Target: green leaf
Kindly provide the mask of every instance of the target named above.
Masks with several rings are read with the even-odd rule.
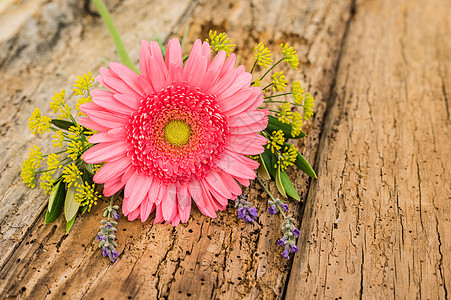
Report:
[[[300,198],[297,192],[297,191],[293,185],[286,172],[281,172],[280,176],[281,182],[287,194],[293,198],[298,201],[300,201]]]
[[[306,159],[297,151],[297,155],[295,163],[296,166],[309,176],[313,178],[317,178],[317,176],[315,172]]]
[[[257,171],[260,177],[265,180],[270,180],[271,178],[271,177],[265,164],[261,155],[260,156],[260,165]]]
[[[64,130],[68,130],[71,126],[73,126],[75,125],[71,122],[65,120],[53,119],[52,118],[51,123],[54,125],[59,128]]]
[[[73,225],[74,221],[76,217],[76,213],[71,220],[66,223],[66,236]]]
[[[291,124],[287,124],[280,121],[275,117],[270,115],[268,115],[268,125],[266,129],[269,133],[271,133],[275,131],[282,130],[286,138],[296,139],[301,138],[306,136],[306,134],[305,133],[301,131],[298,135],[294,136],[293,137],[291,133],[292,131],[292,126]]]
[[[66,221],[69,222],[76,214],[79,208],[80,204],[79,202],[75,200],[75,191],[76,193],[75,181],[68,189],[66,195],[64,209]],[[81,176],[77,178],[77,183],[81,185],[82,184],[81,180]]]
[[[88,208],[88,205],[86,205],[81,207],[80,206],[80,211],[81,213],[85,213]]]
[[[275,178],[276,186],[279,192],[282,196],[286,198],[287,196],[283,185],[281,181],[281,179],[280,168],[277,168],[276,179]]]
[[[276,170],[274,167],[275,163],[274,165],[273,161],[275,158],[274,154],[268,149],[266,147],[264,151],[261,155],[261,157],[263,161],[268,172],[275,178],[276,174]]]
[[[90,174],[94,175],[94,165],[89,163],[85,163],[85,168]]]
[[[61,211],[65,196],[66,193],[65,186],[62,182],[63,181],[59,181],[56,185],[54,189],[51,193],[49,199],[48,209],[46,212],[45,219],[45,223],[48,224],[54,222],[59,215]]]

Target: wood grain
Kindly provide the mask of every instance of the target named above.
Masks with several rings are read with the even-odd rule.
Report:
[[[218,298],[223,299],[252,298],[271,299],[283,296],[291,264],[279,256],[275,242],[280,236],[280,217],[270,217],[267,212],[267,197],[257,185],[245,190],[260,212],[257,222],[251,226],[236,219],[232,203],[217,219],[208,219],[194,209],[189,223],[178,227],[120,220],[118,237],[120,258],[114,265],[100,255],[95,237],[99,225],[102,203],[76,221],[69,235],[64,236],[64,222],[60,219],[52,225],[43,225],[43,214],[47,200],[41,191],[27,189],[19,178],[20,164],[31,145],[37,144],[45,151],[50,151],[49,136],[38,139],[26,131],[26,120],[36,106],[45,112],[51,96],[63,88],[69,89],[75,75],[91,70],[94,74],[106,61],[117,60],[108,33],[101,22],[82,1],[46,1],[39,14],[27,21],[19,34],[1,45],[0,58],[1,90],[0,141],[4,148],[0,157],[0,202],[1,250],[0,265],[0,290],[5,297],[40,299],[69,297],[75,299],[86,299]],[[309,135],[300,146],[307,159],[314,162],[327,105],[334,79],[345,29],[351,14],[351,1],[195,1],[172,1],[168,2],[128,0],[124,1],[110,1],[110,8],[132,58],[137,61],[141,39],[153,39],[157,34],[163,41],[173,36],[181,37],[186,26],[190,26],[188,38],[190,43],[196,38],[206,39],[209,29],[226,30],[237,45],[238,62],[249,68],[252,63],[252,48],[260,41],[266,42],[276,54],[280,42],[290,42],[299,52],[301,59],[301,72],[286,71],[290,80],[299,79],[314,93],[317,101],[316,115],[305,128]],[[297,174],[296,185],[304,199],[307,194],[310,180],[304,175]],[[292,203],[294,217],[300,218],[300,206]]]
[[[340,61],[334,91],[335,96],[329,108],[316,164],[319,179],[311,184],[301,228],[300,250],[295,259],[288,284],[286,298],[325,299],[449,299],[451,286],[451,243],[450,110],[448,102],[451,80],[450,74],[451,32],[449,1],[357,1],[356,13],[350,24]]]

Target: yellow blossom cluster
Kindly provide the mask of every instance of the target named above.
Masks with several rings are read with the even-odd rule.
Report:
[[[75,200],[80,203],[81,206],[87,206],[88,211],[90,211],[93,205],[97,205],[97,200],[99,199],[99,195],[97,191],[95,191],[95,184],[90,185],[87,181],[82,185],[77,184],[79,183],[75,183],[75,184],[77,188],[77,192],[75,195]]]
[[[268,68],[269,65],[272,64],[273,61],[271,57],[271,54],[268,48],[264,46],[264,44],[260,42],[254,49],[256,63],[264,68]]]
[[[35,108],[35,109],[28,121],[28,126],[32,132],[36,135],[38,134],[42,134],[48,131],[51,125],[51,121],[50,117],[42,116],[40,111],[39,108]]]
[[[89,94],[89,90],[92,86],[93,88],[94,79],[91,72],[87,72],[89,73],[86,73],[81,76],[77,76],[77,79],[73,85],[74,86],[73,91],[75,96],[82,95],[84,95],[87,91]]]
[[[205,39],[210,45],[211,50],[217,52],[221,51],[225,51],[227,56],[229,56],[235,46],[235,44],[231,44],[230,40],[225,33],[217,33],[216,31],[210,30],[209,33],[209,39]]]
[[[290,145],[289,147],[285,146],[283,151],[279,156],[279,158],[275,166],[276,169],[279,165],[280,167],[281,172],[282,172],[286,171],[289,166],[293,165],[296,160],[297,154],[297,150],[294,145]]]

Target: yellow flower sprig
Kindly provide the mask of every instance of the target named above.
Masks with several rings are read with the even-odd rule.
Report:
[[[274,167],[276,168],[280,166],[280,172],[284,172],[291,166],[295,163],[297,155],[297,150],[295,146],[294,145],[290,145],[289,147],[285,146],[283,152],[282,152],[278,155],[278,159],[276,164]]]
[[[299,60],[298,56],[293,48],[287,44],[284,45],[283,42],[280,46],[281,51],[284,57],[284,60],[289,63],[291,67],[296,71],[299,65]]]
[[[50,109],[51,107],[53,113],[55,114],[59,111],[58,119],[65,119],[70,117],[71,115],[71,106],[67,105],[64,99],[65,97],[65,91],[64,89],[59,93],[55,93],[50,103]]]
[[[210,30],[209,33],[209,39],[205,39],[210,45],[211,50],[215,52],[223,51],[227,52],[226,53],[227,58],[232,53],[233,49],[236,45],[231,43],[231,41],[227,36],[227,34],[223,33],[217,33],[216,31]]]
[[[261,41],[254,49],[255,56],[254,57],[255,61],[254,66],[251,71],[251,73],[252,73],[256,63],[260,66],[264,68],[268,68],[268,67],[273,61],[271,57],[271,54],[270,50],[266,47],[264,45]]]
[[[35,109],[28,121],[28,126],[29,128],[35,135],[42,134],[49,131],[51,125],[51,121],[50,117],[42,116],[40,111],[39,108],[35,108]]]
[[[90,185],[86,180],[83,185],[78,185],[80,184],[76,183],[75,184],[77,188],[77,192],[75,195],[75,200],[80,203],[81,206],[87,206],[88,213],[90,211],[93,205],[97,205],[97,201],[100,197],[98,192],[95,189],[95,184]]]
[[[77,79],[73,85],[74,86],[73,91],[75,96],[82,95],[84,95],[87,91],[89,94],[89,90],[92,86],[93,88],[94,79],[91,72],[87,72],[89,73],[86,73],[81,76],[77,76]]]

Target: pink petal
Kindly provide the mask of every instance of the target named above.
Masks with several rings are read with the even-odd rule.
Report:
[[[129,165],[124,174],[122,177],[121,181],[125,183],[128,181],[135,172],[135,167],[133,165]]]
[[[98,144],[92,147],[85,152],[82,156],[83,160],[88,163],[99,163],[109,161],[124,155],[127,151],[129,146],[126,142],[113,142],[109,143],[104,143]]]
[[[128,220],[131,221],[133,221],[137,219],[138,217],[139,219],[140,213],[140,208],[136,208],[135,210],[128,214],[127,215],[125,213],[124,211],[124,215],[126,215],[126,216],[128,215]]]
[[[132,176],[127,182],[125,187],[124,194],[125,198],[129,198],[127,202],[128,206],[126,205],[125,199],[124,199],[124,205],[128,211],[132,211],[136,209],[146,197],[152,182],[152,177],[142,175],[138,175],[135,172],[135,176]]]
[[[123,188],[125,184],[126,183],[122,182],[119,178],[119,180],[111,181],[106,182],[104,185],[104,191],[103,193],[105,197],[109,197],[113,195]]]
[[[244,134],[255,133],[263,130],[267,127],[268,119],[266,118],[262,118],[261,120],[255,123],[242,127],[230,127],[230,133],[233,134],[240,135]]]
[[[222,109],[225,114],[229,116],[233,116],[245,111],[254,110],[263,102],[263,94],[261,90],[257,87],[251,87],[249,88],[243,89],[225,99],[218,99],[219,105]],[[256,103],[261,103],[257,106],[255,106]]]
[[[236,57],[234,53],[232,53],[225,62],[222,68],[219,76],[222,77],[226,74],[233,70],[236,61]]]
[[[160,48],[157,42],[153,41],[152,42],[142,41],[142,45],[140,57],[140,69],[143,76],[147,78],[152,85],[155,91],[159,91],[164,88],[164,85],[167,74],[167,69],[164,63],[162,53]]]
[[[180,223],[181,219],[178,213],[176,213],[174,217],[171,220],[172,227],[173,225],[174,227],[178,225]]]
[[[262,153],[264,150],[263,144],[264,146],[267,142],[267,139],[259,134],[255,133],[254,134],[238,135],[230,135],[228,141],[226,148],[234,152],[245,155],[256,155]]]
[[[125,82],[129,87],[142,96],[144,96],[144,93],[139,83],[137,78],[138,74],[128,67],[120,63],[114,62],[110,62],[109,65],[110,69],[117,74],[117,76]]]
[[[161,203],[163,216],[166,221],[171,221],[177,211],[176,202],[176,196],[177,192],[175,184],[169,184],[167,187],[167,194],[165,199],[163,199]]]
[[[157,205],[156,208],[156,213],[154,221],[154,224],[160,223],[164,221],[164,218],[162,212],[162,207],[161,205]]]
[[[117,127],[119,128],[114,128],[108,131],[108,135],[115,138],[126,138],[126,132],[124,127]]]
[[[115,93],[113,96],[115,100],[123,105],[132,109],[132,111],[134,111],[138,109],[140,105],[140,102],[141,98],[129,94]]]
[[[123,126],[128,122],[128,118],[123,115],[119,114],[115,114],[107,111],[102,108],[94,103],[87,103],[80,106],[80,107],[85,114],[95,122],[103,126],[110,128],[115,128]]]
[[[245,103],[249,101],[247,100],[253,96],[253,90],[251,89],[243,89],[239,91],[230,96],[225,98],[220,95],[219,95],[217,99],[218,101],[218,105],[221,110],[221,111],[226,112],[238,106],[244,105]]]
[[[101,131],[106,131],[110,130],[110,128],[103,126],[95,122],[91,119],[87,117],[80,117],[79,119],[79,123],[83,126],[92,130]],[[84,104],[80,106],[81,108]]]
[[[112,180],[115,180],[123,175],[126,170],[127,167],[131,164],[131,160],[128,156],[124,156],[124,157],[118,160],[111,162],[106,163],[105,165],[101,167],[99,171],[95,174],[93,178],[94,182],[99,183],[105,183]]]
[[[208,185],[208,183],[205,183],[206,186],[209,187],[209,192],[210,192],[212,196],[212,200],[214,204],[215,208],[215,210],[218,210],[220,206],[221,207],[226,206],[228,203],[228,199],[222,195],[218,193],[215,189]]]
[[[221,177],[218,173],[211,171],[205,178],[205,180],[212,189],[216,191],[221,195],[226,198],[228,198],[232,197],[232,194],[224,183]]]
[[[144,222],[146,221],[151,213],[155,208],[155,204],[151,202],[147,199],[144,199],[141,204],[140,207],[140,211],[141,221]]]
[[[179,40],[174,38],[170,39],[167,45],[166,55],[165,59],[167,60],[165,62],[168,70],[170,69],[170,65],[174,65],[174,66],[182,68],[183,67],[182,52],[181,46]]]
[[[252,75],[249,73],[245,72],[244,68],[245,67],[241,66],[236,69],[237,74],[234,81],[228,88],[228,89],[221,93],[221,97],[225,98],[230,96],[237,92],[239,90],[243,88],[249,88],[252,80]]]
[[[234,195],[240,195],[242,192],[241,188],[237,182],[235,181],[234,177],[227,173],[222,171],[222,172],[219,173],[224,183],[228,188]]]
[[[138,80],[145,95],[146,96],[148,96],[154,93],[156,93],[155,92],[152,86],[146,77],[142,76],[143,75],[138,75]]]
[[[98,76],[97,79],[100,82],[106,87],[113,91],[113,92],[118,93],[127,94],[139,99],[139,98],[143,97],[141,93],[136,92],[134,89],[127,85],[128,84],[121,79],[121,78],[110,76]],[[99,71],[102,72],[102,69]]]
[[[224,51],[219,51],[219,52],[213,59],[208,67],[208,71],[211,71],[212,73],[212,80],[210,84],[213,84],[218,78],[220,74],[220,72],[224,64],[226,57],[226,52]]]
[[[159,187],[159,189],[156,204],[159,205],[160,205],[163,200],[166,199],[167,195],[167,191],[168,185],[164,183],[161,183]]]
[[[245,127],[251,124],[257,123],[258,122],[265,118],[266,116],[265,112],[257,110],[257,111],[244,112],[238,115],[229,118],[229,126],[232,127]]]
[[[134,110],[129,107],[122,104],[115,99],[112,92],[101,90],[94,90],[90,92],[93,98],[93,102],[98,105],[102,107],[106,110],[111,111],[118,113],[123,114],[127,116],[131,114]]]
[[[256,169],[246,164],[243,164],[243,160],[239,159],[238,155],[237,155],[232,152],[225,150],[222,158],[218,161],[216,163],[217,166],[226,172],[232,175],[237,177],[254,179],[256,175],[254,169]],[[257,165],[258,168],[258,164],[256,161]]]
[[[159,182],[154,178],[154,179],[150,188],[149,189],[148,195],[148,199],[151,203],[155,203],[157,201],[161,183]]]
[[[235,178],[235,179],[244,186],[246,186],[246,187],[250,185],[250,183],[249,179],[242,178],[236,177]]]
[[[102,142],[111,142],[118,141],[118,139],[114,137],[109,136],[108,133],[109,132],[104,131],[103,132],[99,132],[91,136],[88,140],[91,144],[96,144]]]
[[[188,191],[188,187],[187,184],[182,184],[180,187],[179,191],[178,200],[178,211],[181,221],[181,222],[186,223],[188,220],[190,215],[191,207],[191,198]]]
[[[207,203],[208,200],[204,198],[206,197],[200,182],[196,180],[194,180],[188,183],[188,190],[192,198],[195,202],[201,212],[205,215],[214,218],[217,216],[214,210],[209,203]]]

